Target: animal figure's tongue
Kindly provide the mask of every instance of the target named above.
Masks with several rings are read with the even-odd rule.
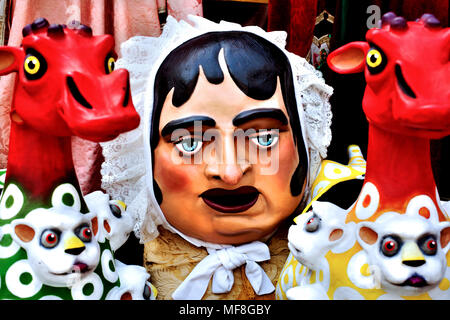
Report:
[[[87,271],[88,269],[88,265],[84,263],[78,262],[79,263],[75,263],[73,268],[73,272],[78,272],[83,273]]]
[[[427,285],[427,283],[425,279],[421,276],[416,274],[406,280],[404,284],[405,285],[416,287],[423,287]]]

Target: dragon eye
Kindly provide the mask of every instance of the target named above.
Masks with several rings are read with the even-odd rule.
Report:
[[[434,236],[429,235],[427,236],[426,236],[420,240],[419,241],[419,246],[423,252],[427,255],[435,255],[437,251],[438,245],[437,247],[437,242]]]
[[[83,226],[79,228],[78,233],[79,238],[84,242],[90,242],[92,238],[92,232],[89,226]]]
[[[314,214],[307,222],[305,226],[305,230],[308,232],[314,232],[318,230],[320,226],[321,218]]]
[[[374,49],[373,49],[369,51],[367,57],[367,64],[372,68],[378,67],[381,63],[382,62],[382,58],[381,54],[378,50]]]
[[[395,255],[399,250],[399,241],[395,239],[392,237],[386,237],[381,243],[381,250],[384,255],[388,257],[391,257]]]
[[[40,67],[40,63],[38,58],[34,56],[31,55],[26,58],[24,63],[24,67],[27,73],[31,74],[35,74],[39,71]]]
[[[372,74],[376,74],[382,71],[386,65],[387,61],[386,57],[381,50],[382,49],[371,48],[368,52],[366,57],[366,61],[368,68],[369,72]]]
[[[23,68],[24,66],[24,71],[25,75],[28,80],[34,80],[38,79],[43,76],[47,69],[47,65],[45,59],[36,51],[31,49],[27,49],[27,54],[25,58]]]
[[[41,238],[41,245],[45,247],[46,248],[53,248],[58,244],[59,240],[59,234],[57,231],[53,230],[46,230],[42,233]]]
[[[111,54],[107,56],[105,60],[105,70],[106,74],[109,74],[113,72],[115,68],[115,64],[116,60]]]

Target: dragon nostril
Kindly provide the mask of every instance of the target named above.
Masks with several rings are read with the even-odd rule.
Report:
[[[125,94],[123,102],[123,107],[127,107],[129,102],[130,90],[130,83],[128,78],[127,80],[127,84],[125,88],[124,87],[125,91]]]
[[[404,93],[410,97],[415,99],[416,97],[416,95],[409,85],[407,83],[403,75],[400,65],[396,64],[398,65],[395,65],[395,73],[397,80],[397,82],[399,86]]]
[[[92,107],[89,103],[83,96],[80,92],[74,80],[71,76],[68,76],[66,80],[68,88],[75,100],[79,103],[84,107],[88,109],[92,109]]]

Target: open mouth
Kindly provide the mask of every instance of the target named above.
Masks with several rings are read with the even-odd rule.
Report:
[[[419,288],[424,287],[428,285],[427,281],[421,276],[417,274],[414,274],[406,280],[401,284],[399,285],[404,286],[409,286]]]
[[[53,273],[52,271],[52,274],[60,276],[72,274],[77,273],[82,273],[82,274],[87,272],[91,270],[90,269],[88,265],[84,263],[79,262],[74,264],[70,272],[58,273]]]
[[[245,186],[235,189],[229,190],[218,188],[208,190],[201,194],[200,196],[207,205],[213,209],[220,212],[227,213],[236,213],[245,211],[252,207],[257,201],[259,196],[259,192],[256,188],[249,186]]]

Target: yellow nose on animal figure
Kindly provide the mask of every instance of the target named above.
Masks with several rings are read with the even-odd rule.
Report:
[[[402,263],[408,266],[417,267],[422,265],[426,263],[426,261],[422,253],[419,248],[415,242],[409,241],[404,244],[401,253]]]
[[[75,255],[79,255],[86,248],[84,244],[79,238],[75,236],[72,236],[66,240],[64,246],[64,251],[69,254]]]

